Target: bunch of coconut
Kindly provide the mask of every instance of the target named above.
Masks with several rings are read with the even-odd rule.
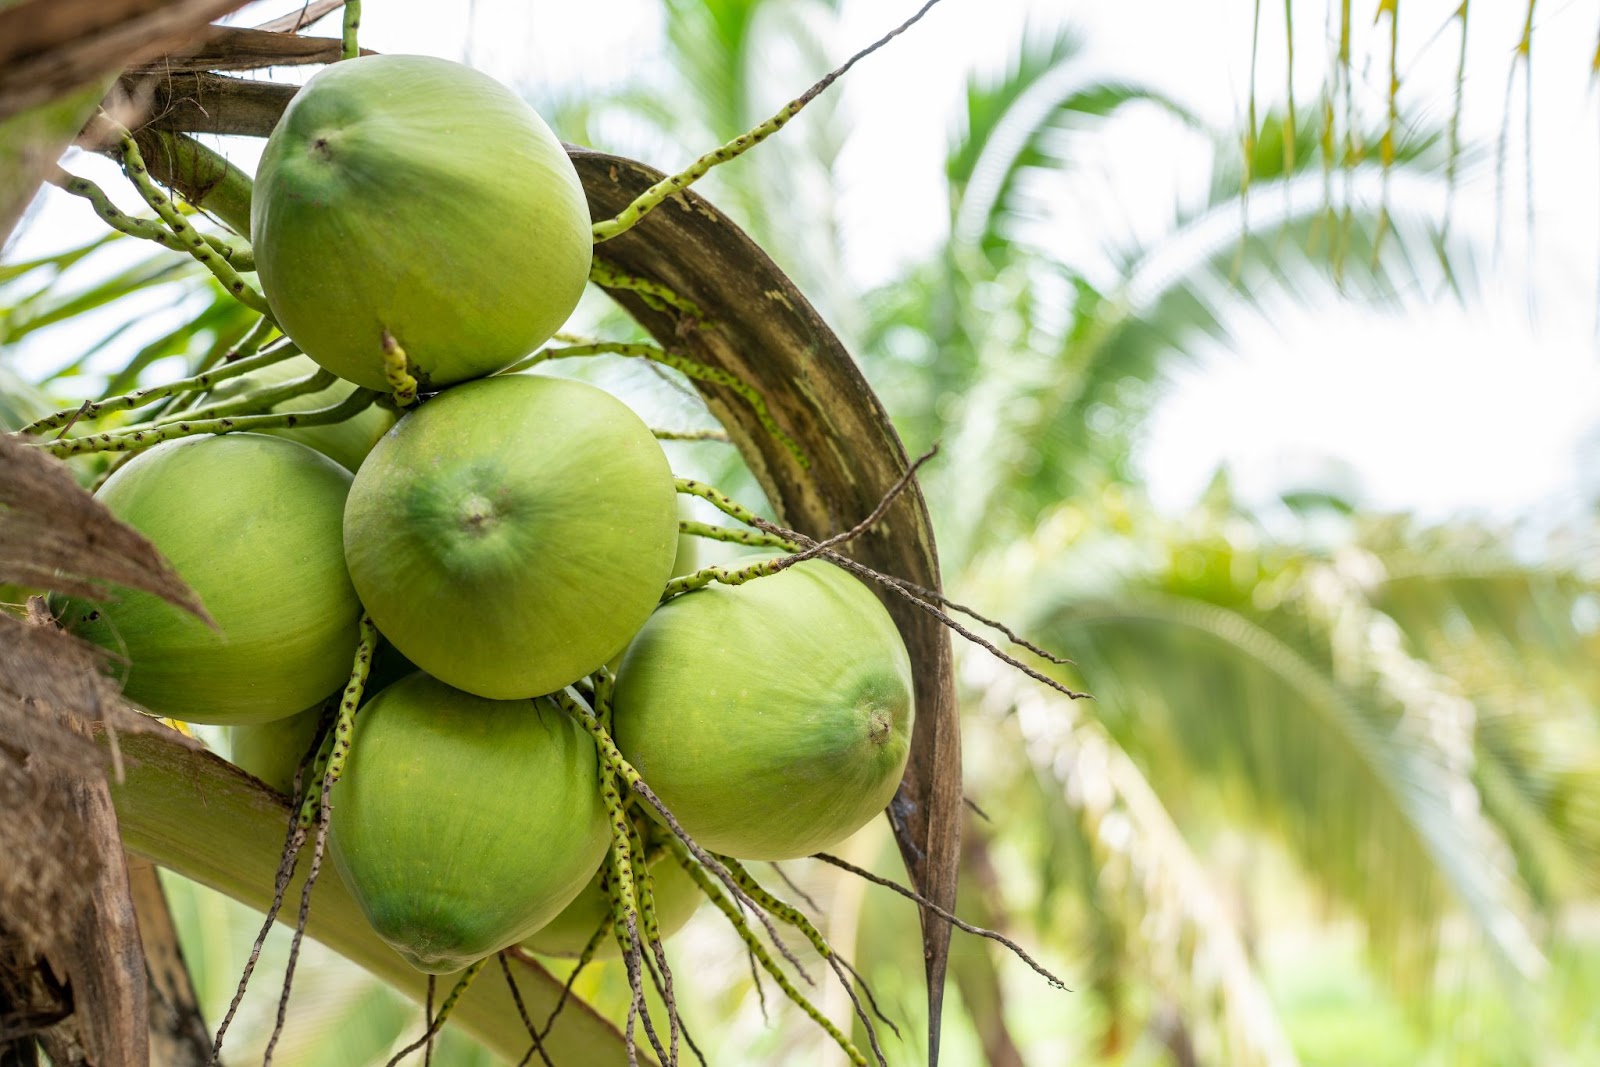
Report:
[[[609,907],[598,880],[610,840],[593,737],[553,697],[617,664],[610,730],[620,750],[699,844],[713,853],[764,861],[803,856],[838,843],[888,805],[905,767],[913,710],[909,660],[892,620],[871,591],[833,565],[813,560],[738,586],[713,585],[662,601],[680,541],[673,472],[651,429],[621,400],[586,382],[500,371],[539,348],[570,316],[588,279],[593,238],[584,190],[561,145],[536,113],[500,83],[455,63],[423,57],[376,56],[336,63],[307,82],[268,141],[255,182],[251,234],[260,280],[278,324],[306,358],[340,378],[333,390],[388,389],[401,368],[421,397],[396,420],[336,426],[334,436],[238,434],[181,438],[137,455],[104,483],[99,498],[160,548],[204,602],[214,626],[137,592],[110,603],[63,602],[62,624],[115,653],[128,697],[163,717],[230,727],[235,761],[283,792],[314,745],[322,712],[350,676],[364,611],[383,637],[344,776],[332,792],[331,856],[377,933],[420,970],[443,973],[525,940],[542,952],[575,954]],[[693,883],[658,872],[672,917],[674,926],[694,907]]]

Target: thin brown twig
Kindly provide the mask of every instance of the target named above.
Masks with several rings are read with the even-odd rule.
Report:
[[[1052,987],[1071,992],[1062,980],[1046,969],[1015,942],[1000,933],[967,923],[915,891],[890,879],[884,878],[833,855],[819,852],[810,857],[833,865],[875,884],[891,889],[913,901],[949,924],[968,933],[997,941],[1009,949],[1035,971],[1047,980]]]
[[[769,861],[769,865],[787,887],[808,905],[814,913],[820,914],[822,910],[819,904],[784,871],[777,861]]]

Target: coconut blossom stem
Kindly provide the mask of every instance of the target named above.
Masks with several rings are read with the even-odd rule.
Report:
[[[530,1017],[514,974],[507,959],[507,952],[503,950],[496,954],[510,993],[525,1028],[533,1041],[533,1045],[519,1067],[523,1066],[531,1056],[537,1052],[547,1067],[554,1067],[544,1049],[541,1036]]]
[[[228,292],[242,303],[265,316],[271,317],[272,311],[264,296],[251,287],[227,261],[212,248],[190,222],[184,218],[170,198],[159,188],[151,177],[130,131],[101,112],[101,120],[116,138],[122,159],[123,169],[145,200],[155,211],[183,248],[210,271]]]
[[[341,697],[331,736],[331,742],[322,776],[325,792],[340,780],[352,746],[354,722],[369,675],[378,637],[378,632],[370,616],[363,613],[358,624],[359,638],[350,675]],[[309,825],[315,814],[314,810],[303,805],[299,817],[302,826]]]
[[[785,958],[808,984],[815,984],[799,961],[782,942],[770,920],[742,891],[725,866],[692,838],[635,769],[621,754],[611,736],[591,709],[564,691],[558,691],[550,696],[561,707],[576,718],[594,738],[602,762],[655,810],[676,840],[681,841],[699,863],[718,877],[739,904],[752,908],[776,946]]]
[[[795,439],[778,426],[761,394],[737,376],[723,369],[709,366],[653,344],[614,342],[596,342],[542,349],[501,373],[521,372],[551,359],[611,355],[644,359],[679,371],[689,378],[724,387],[741,397],[750,407],[763,427],[791,453],[802,468],[809,468],[809,460]]]
[[[361,0],[345,0],[343,15],[341,61],[356,58],[360,55],[358,39],[361,17]]]
[[[158,221],[132,216],[118,209],[103,190],[91,180],[73,175],[56,166],[47,177],[48,181],[70,194],[87,200],[101,219],[118,232],[155,243],[164,247],[185,251],[187,247],[174,234]],[[247,245],[234,245],[213,234],[206,233],[200,235],[207,245],[238,271],[254,271],[253,251]]]
[[[890,889],[912,900],[937,917],[963,931],[996,941],[1005,946],[1056,989],[1068,990],[1062,980],[1043,967],[1015,942],[999,933],[967,923],[915,891],[827,853],[816,853],[812,857],[849,872],[870,882]]]
[[[807,917],[796,908],[772,894],[759,884],[737,860],[726,856],[719,856],[747,894],[770,914],[800,931],[811,944],[813,948],[830,966],[850,997],[857,1016],[867,1033],[872,1049],[881,1063],[884,1059],[876,1029],[850,979],[855,970],[847,971],[842,959]],[[873,1011],[899,1038],[899,1028],[882,1014],[865,982],[861,980],[860,985],[872,1003]]]
[[[697,321],[697,325],[703,326],[707,324],[707,318],[704,312],[690,300],[679,295],[666,284],[626,273],[605,260],[595,257],[591,262],[589,280],[604,288],[634,292],[649,306],[656,310],[674,309]]]
[[[876,51],[920,20],[939,0],[928,0],[915,14],[872,44],[855,54],[841,66],[829,73],[763,123],[699,158],[683,171],[657,182],[638,197],[614,218],[594,224],[593,235],[596,245],[619,235],[634,227],[651,210],[670,197],[686,189],[716,166],[733,160],[781,129],[813,99],[824,91],[862,59]]]
[[[669,1026],[669,1042],[668,1063],[676,1065],[681,1024],[674,993],[672,973],[664,951],[655,899],[654,879],[651,873],[645,842],[637,827],[630,822],[630,856],[637,895],[638,910],[643,928],[644,940],[650,949],[656,965],[650,972],[667,1010]],[[651,960],[647,957],[644,962],[649,965]]]
[[[859,536],[880,521],[895,499],[911,484],[917,470],[937,453],[936,446],[911,464],[868,516],[850,529],[819,542],[813,542],[802,550],[734,569],[717,566],[710,566],[669,581],[662,595],[663,602],[680,594],[703,588],[713,582],[734,586],[762,577],[771,576],[808,559],[830,554],[834,547]]]
[[[731,439],[726,431],[714,429],[694,430],[675,430],[652,428],[652,435],[659,440],[730,443]]]
[[[409,1045],[395,1053],[387,1062],[385,1067],[394,1067],[406,1057],[424,1047],[439,1033],[455,1006],[491,957],[486,956],[467,967],[463,972],[432,1019],[423,1035]]]
[[[265,387],[205,406],[163,416],[156,420],[157,425],[170,423],[180,418],[192,420],[208,419],[229,415],[252,414],[269,414],[274,405],[289,399],[318,392],[333,385],[339,379],[331,372],[320,368],[313,373],[279,384]]]
[[[794,552],[793,544],[778,536],[760,531],[741,528],[718,526],[691,520],[680,520],[678,524],[680,533],[728,543],[738,544],[750,547],[768,547]]]
[[[763,969],[787,997],[831,1037],[856,1067],[868,1067],[869,1061],[839,1028],[818,1009],[781,969],[750,927],[734,903],[726,896],[701,865],[694,862],[683,843],[674,838],[667,841],[679,863],[704,893],[725,916]],[[879,1052],[879,1065],[884,1062]]]
[[[358,389],[337,405],[311,411],[225,417],[206,420],[181,420],[147,428],[136,428],[120,434],[102,433],[52,442],[38,446],[60,458],[95,452],[140,452],[172,439],[204,434],[217,434],[322,425],[341,422],[363,411],[377,399],[378,394],[372,390]]]
[[[384,364],[385,375],[392,391],[396,405],[400,407],[407,407],[417,399],[418,382],[408,371],[408,358],[404,350],[386,328],[381,335],[381,342]]]
[[[121,395],[111,397],[52,413],[24,426],[16,432],[20,435],[34,434],[64,426],[81,419],[92,420],[108,412],[134,409],[174,395],[205,390],[224,380],[245,374],[280,361],[296,353],[294,349],[286,348],[250,356],[191,377]]]
[[[674,486],[677,493],[696,497],[705,500],[730,517],[749,526],[755,526],[761,521],[755,513],[709,485],[693,479],[674,478]],[[790,539],[789,551],[799,551],[801,547],[797,540]]]

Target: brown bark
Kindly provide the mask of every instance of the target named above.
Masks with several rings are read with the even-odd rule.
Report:
[[[149,860],[128,856],[130,889],[148,973],[150,1018],[149,1023],[152,1060],[167,1067],[207,1067],[211,1057],[212,1038],[200,1009],[157,868]]]
[[[125,67],[165,54],[180,52],[214,19],[243,6],[244,0],[20,0],[0,10],[0,119],[50,101]]]

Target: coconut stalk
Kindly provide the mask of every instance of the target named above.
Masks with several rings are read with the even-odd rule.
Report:
[[[265,912],[270,904],[285,831],[291,816],[287,800],[222,758],[197,748],[174,732],[120,738],[127,775],[110,789],[126,847],[130,852]],[[306,933],[420,1003],[426,998],[428,976],[414,969],[380,940],[339,878],[320,879]],[[508,1062],[518,1061],[531,1043],[506,983],[488,975],[473,984],[455,1007],[450,1020]],[[572,997],[543,1043],[555,1063],[620,1064],[627,1062],[620,1032],[581,1000]],[[562,983],[526,956],[513,951],[511,963],[522,1000],[534,1019],[548,1016],[562,993]],[[303,872],[286,887],[285,899],[299,899]],[[280,912],[280,921],[291,928],[296,917],[290,907]],[[460,975],[437,976],[440,988],[450,989]]]

